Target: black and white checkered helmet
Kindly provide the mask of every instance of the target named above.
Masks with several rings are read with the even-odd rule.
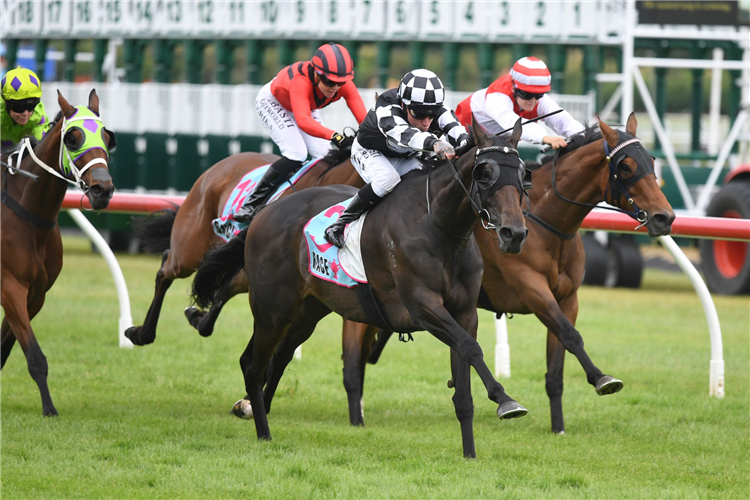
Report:
[[[406,106],[429,107],[442,107],[445,96],[445,90],[443,84],[436,74],[431,71],[424,69],[417,69],[409,72],[403,77],[400,83],[398,91],[398,95],[401,100]]]

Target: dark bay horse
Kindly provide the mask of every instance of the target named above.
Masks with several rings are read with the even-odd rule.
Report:
[[[63,249],[57,220],[69,182],[76,185],[84,191],[94,209],[98,211],[107,207],[114,191],[114,185],[108,171],[108,154],[115,145],[115,135],[105,128],[99,118],[99,98],[93,90],[89,96],[88,106],[72,107],[58,91],[58,102],[62,111],[56,123],[31,153],[22,160],[19,169],[27,174],[21,175],[4,166],[2,173],[1,242],[1,263],[0,274],[1,302],[6,314],[2,322],[0,347],[1,367],[5,364],[16,341],[20,343],[26,357],[30,375],[38,385],[42,400],[44,416],[54,416],[58,414],[51,398],[47,383],[48,364],[29,323],[41,310],[48,290],[52,287],[62,268]]]
[[[149,251],[162,253],[162,265],[157,273],[154,297],[143,324],[129,328],[124,334],[136,345],[150,344],[155,340],[157,324],[165,295],[174,280],[187,278],[196,271],[206,251],[225,242],[213,232],[212,220],[220,216],[225,203],[243,177],[255,168],[272,163],[279,158],[275,155],[247,152],[234,155],[222,160],[210,168],[196,181],[179,210],[171,209],[160,211],[145,219],[134,219],[133,228]],[[333,150],[302,176],[284,195],[316,185],[343,184],[359,187],[365,185],[349,160],[350,150]],[[223,305],[236,293],[247,293],[247,284],[244,274],[240,274],[231,290],[207,312],[190,306],[185,312],[189,321],[204,337],[212,334],[214,324]]]
[[[497,137],[486,137],[480,126],[473,125],[477,145],[461,157],[454,166],[446,161],[439,167],[407,173],[393,192],[369,212],[364,222],[361,245],[366,274],[383,318],[374,319],[363,310],[355,288],[341,287],[310,275],[306,242],[301,230],[312,216],[356,194],[356,189],[342,186],[311,188],[280,200],[261,212],[248,228],[245,244],[238,238],[208,252],[193,281],[193,296],[199,306],[207,306],[243,266],[247,275],[254,321],[254,333],[240,361],[259,439],[271,439],[267,415],[276,386],[290,357],[276,358],[268,373],[269,361],[283,339],[287,353],[308,339],[321,319],[333,311],[350,320],[371,324],[388,323],[401,333],[426,330],[451,348],[452,383],[456,390],[453,399],[461,429],[464,457],[476,457],[473,434],[473,405],[470,382],[470,365],[478,372],[491,400],[498,404],[497,415],[503,419],[524,416],[527,410],[507,395],[484,362],[482,351],[476,340],[477,320],[476,303],[482,278],[482,258],[472,233],[481,213],[483,221],[492,228],[502,251],[519,253],[527,234],[520,207],[522,166],[515,147],[521,132],[520,119],[509,142]]]
[[[530,191],[526,214],[529,233],[523,253],[509,254],[499,251],[493,240],[480,230],[474,232],[484,260],[484,274],[479,306],[497,313],[535,314],[548,329],[546,391],[550,400],[552,431],[559,434],[565,431],[562,407],[564,358],[566,350],[575,355],[585,370],[588,381],[600,395],[615,393],[622,388],[622,382],[602,373],[593,363],[584,350],[582,338],[575,325],[579,307],[577,293],[583,278],[585,256],[579,229],[585,217],[597,203],[604,201],[623,210],[647,228],[650,236],[669,235],[675,214],[659,186],[655,176],[652,158],[635,137],[637,124],[635,114],[630,114],[625,132],[612,130],[605,122],[599,121],[599,131],[588,129],[577,147],[570,145],[567,154],[546,162],[533,172],[533,187]],[[348,356],[344,353],[345,367],[348,361],[354,367],[348,373],[353,382],[345,383],[347,387],[356,385],[359,373],[356,369],[364,370],[364,363],[358,356],[367,356],[369,352],[359,352],[355,343]],[[375,361],[390,333],[380,336],[373,353]],[[349,324],[350,335],[363,336],[361,327]],[[349,401],[357,412],[359,397]],[[362,351],[367,351],[368,342],[364,341]]]

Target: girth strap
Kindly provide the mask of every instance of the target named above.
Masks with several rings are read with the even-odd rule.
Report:
[[[379,327],[387,329],[393,332],[397,332],[397,330],[393,328],[383,314],[373,290],[369,283],[360,283],[357,287],[357,293],[360,304],[368,319],[368,323]],[[403,334],[399,332],[401,337]]]
[[[27,222],[41,229],[50,230],[54,228],[57,223],[57,220],[51,221],[44,220],[29,212],[22,206],[7,194],[7,191],[2,191],[0,198],[4,204],[21,218]]]

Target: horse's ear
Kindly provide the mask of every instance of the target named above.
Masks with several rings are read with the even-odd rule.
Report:
[[[376,103],[379,98],[379,96],[378,92],[375,92],[375,101]]]
[[[607,141],[608,145],[612,148],[616,147],[619,141],[619,138],[616,132],[609,127],[605,122],[599,119],[599,127],[605,140]]]
[[[476,146],[480,148],[485,147],[489,141],[484,130],[481,126],[476,120],[472,112],[472,130],[475,141]]]
[[[67,118],[71,117],[76,111],[68,102],[58,90],[58,103],[64,116]]]
[[[92,111],[98,115],[99,115],[99,99],[97,94],[96,93],[95,89],[92,89],[89,96],[89,102],[88,106]]]
[[[636,117],[633,111],[631,113],[628,118],[626,125],[626,131],[630,134],[634,136],[636,135],[637,121]]]
[[[522,118],[519,117],[515,124],[509,141],[511,146],[515,149],[517,145],[520,140],[522,133]]]

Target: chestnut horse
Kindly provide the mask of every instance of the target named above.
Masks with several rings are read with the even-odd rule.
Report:
[[[248,226],[245,242],[235,239],[208,252],[193,281],[193,297],[200,306],[209,305],[243,267],[247,277],[255,329],[240,362],[259,440],[271,439],[267,416],[275,389],[291,356],[276,357],[269,369],[269,362],[283,339],[285,355],[309,338],[320,320],[333,311],[349,320],[382,326],[389,324],[402,333],[426,330],[450,347],[455,411],[460,423],[464,457],[475,457],[470,365],[477,371],[501,419],[524,416],[527,410],[506,394],[485,363],[476,338],[478,320],[476,306],[481,282],[483,263],[473,232],[480,216],[504,252],[519,253],[527,234],[520,205],[522,164],[515,147],[521,132],[520,119],[509,142],[498,137],[487,137],[479,125],[473,127],[477,144],[453,164],[444,160],[438,167],[407,173],[392,193],[370,211],[363,223],[361,250],[368,283],[348,289],[310,275],[306,240],[302,230],[311,218],[329,207],[342,212],[341,202],[357,193],[355,189],[343,186],[310,188],[272,204]],[[361,287],[371,287],[380,312],[377,318],[363,308],[357,295]]]
[[[225,242],[213,232],[212,220],[220,216],[227,200],[243,177],[255,168],[272,163],[279,157],[273,155],[248,152],[234,155],[220,161],[209,169],[196,181],[180,208],[162,210],[143,220],[133,219],[134,230],[149,251],[163,253],[161,269],[157,272],[155,294],[143,324],[126,329],[125,335],[136,345],[150,344],[155,340],[157,324],[165,295],[174,280],[187,278],[196,271],[206,251]],[[300,178],[284,195],[316,185],[343,184],[359,187],[365,185],[349,160],[350,153],[349,149],[341,151],[333,150]],[[224,303],[235,294],[248,291],[244,275],[239,275],[232,292],[227,294],[223,301],[217,301],[210,311],[201,311],[193,307],[186,309],[185,313],[191,324],[204,336],[211,335],[215,321]]]
[[[4,165],[2,173],[2,207],[0,211],[2,228],[0,281],[1,301],[5,316],[2,322],[0,347],[1,367],[5,364],[16,341],[20,343],[26,357],[30,375],[37,384],[41,395],[44,416],[56,416],[58,412],[53,404],[47,383],[48,363],[36,339],[30,323],[42,308],[47,292],[55,282],[62,268],[63,247],[57,220],[69,183],[76,185],[86,194],[92,207],[96,210],[107,208],[115,188],[108,170],[108,154],[116,144],[114,134],[105,128],[99,118],[99,98],[93,90],[89,96],[88,106],[72,107],[58,91],[58,101],[61,111],[55,124],[33,151],[25,140],[22,149],[29,152],[16,168]]]
[[[650,236],[669,235],[675,214],[659,186],[654,173],[653,160],[635,136],[637,125],[635,115],[631,114],[627,121],[625,132],[611,129],[606,123],[599,121],[599,131],[589,129],[567,148],[566,155],[551,157],[533,172],[533,189],[529,190],[529,202],[526,213],[529,235],[523,253],[512,255],[501,252],[483,230],[476,230],[475,235],[484,259],[484,274],[479,306],[496,313],[535,314],[547,328],[547,360],[546,389],[550,402],[552,431],[561,434],[565,431],[562,406],[564,360],[566,350],[575,355],[583,367],[589,383],[593,385],[599,395],[615,393],[622,389],[622,382],[602,373],[591,361],[583,347],[583,340],[575,325],[579,307],[577,293],[583,278],[585,255],[579,230],[586,215],[600,202],[604,201],[626,213],[647,227]],[[349,324],[345,329],[354,340],[350,351],[344,353],[345,375],[347,387],[357,387],[372,340],[368,337],[357,345],[356,339],[364,336],[362,327]],[[360,415],[361,390],[350,397],[350,419]],[[370,359],[375,362],[390,333],[379,335]]]

